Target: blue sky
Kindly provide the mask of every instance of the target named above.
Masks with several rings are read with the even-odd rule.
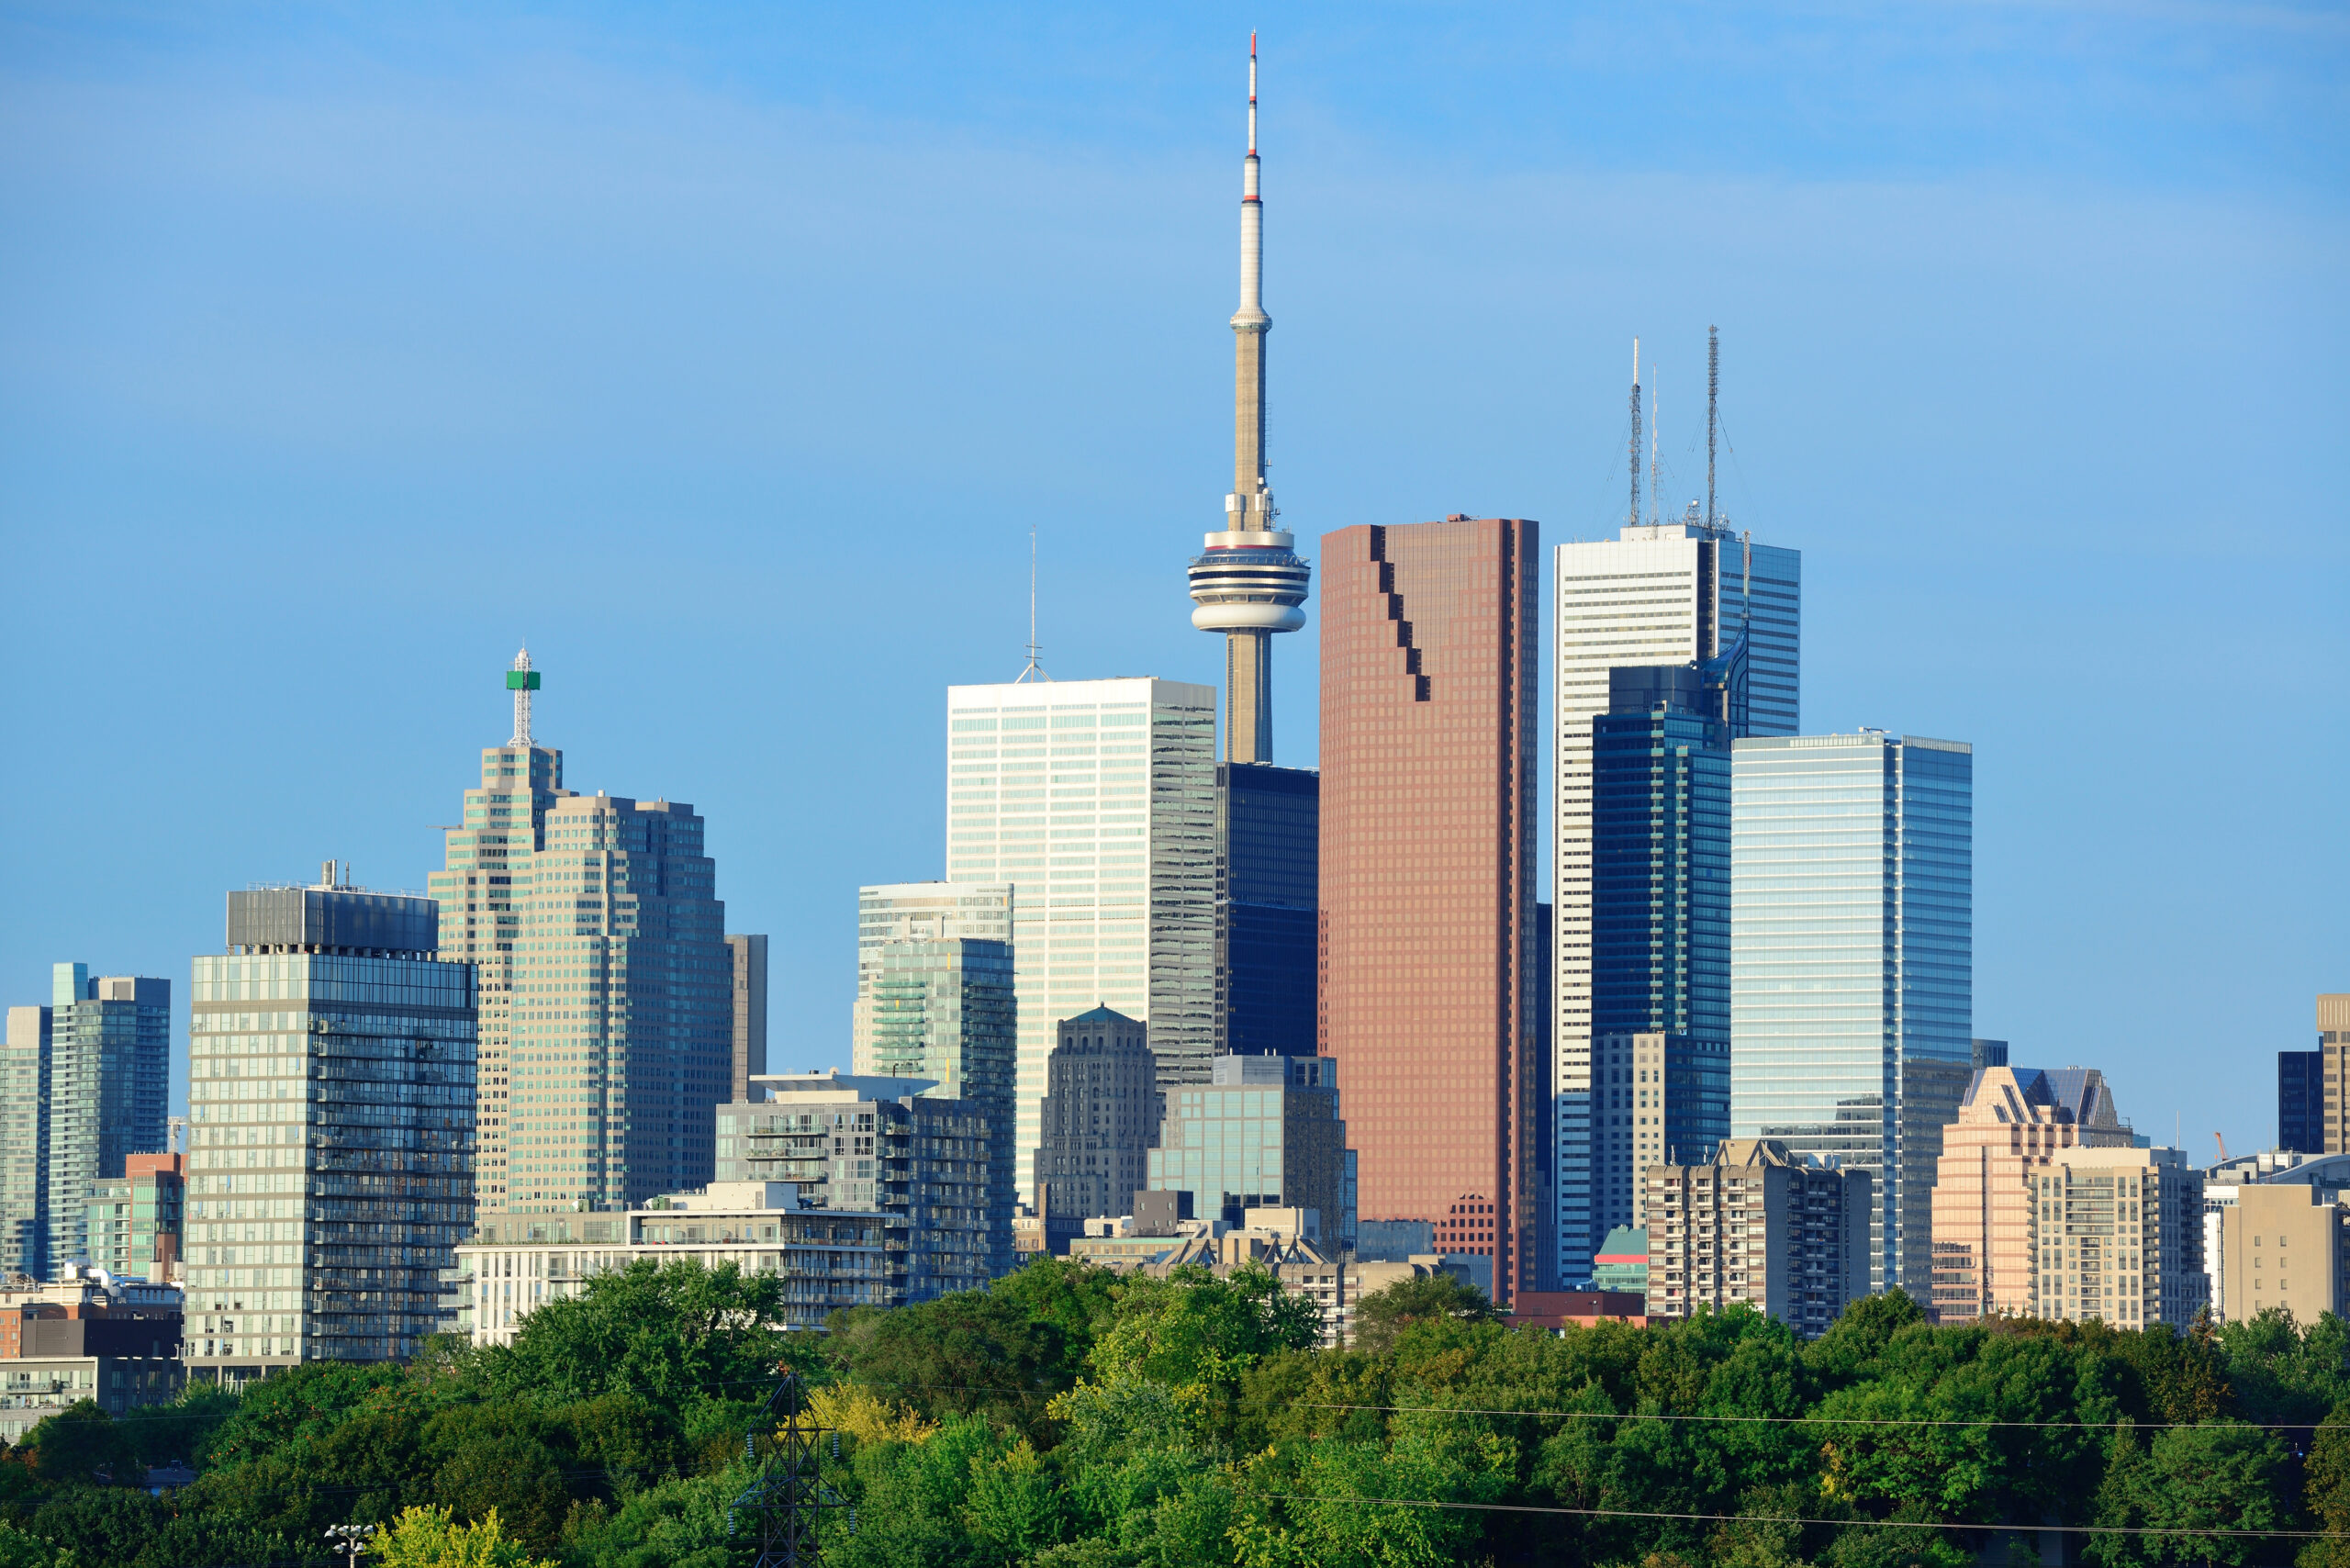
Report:
[[[1600,535],[1617,521],[1630,337],[1657,368],[1669,495],[1699,493],[1705,327],[1723,330],[1724,502],[1740,526],[1806,552],[1805,727],[1881,726],[1977,745],[1975,1023],[2032,1063],[2101,1065],[2141,1129],[2251,1147],[2273,1138],[2274,1051],[2309,1042],[2313,992],[2350,989],[2342,456],[2350,17],[2339,6],[1990,3],[1728,6],[847,7],[47,6],[0,8],[0,711],[8,828],[0,867],[0,995],[39,1001],[52,959],[173,977],[220,940],[221,890],[347,858],[371,885],[421,888],[482,747],[508,733],[499,670],[525,636],[548,677],[539,720],[576,788],[690,801],[707,814],[732,927],[772,933],[777,1064],[845,1065],[855,886],[941,871],[943,686],[1015,674],[1025,635],[1026,532],[1037,528],[1046,663],[1058,675],[1215,678],[1217,645],[1189,628],[1181,570],[1229,482],[1230,340],[1246,33],[1262,29],[1273,476],[1300,533],[1467,512],[1538,518],[1548,540]],[[1278,755],[1313,757],[1313,631],[1278,649]]]

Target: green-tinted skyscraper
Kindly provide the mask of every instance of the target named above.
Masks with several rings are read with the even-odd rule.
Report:
[[[94,1182],[123,1175],[129,1154],[162,1150],[166,1134],[171,1013],[169,980],[144,977],[92,977],[85,964],[55,964],[50,1006],[10,1008],[7,1047],[0,1055],[0,1265],[46,1280],[60,1263],[88,1258],[86,1207]]]

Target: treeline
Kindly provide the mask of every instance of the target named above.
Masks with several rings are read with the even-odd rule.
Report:
[[[531,1316],[509,1348],[445,1347],[405,1368],[309,1366],[113,1422],[89,1406],[43,1423],[0,1462],[0,1568],[187,1568],[330,1563],[329,1526],[405,1519],[383,1562],[728,1568],[749,1561],[750,1533],[729,1534],[730,1506],[755,1478],[744,1442],[782,1362],[803,1375],[822,1424],[825,1562],[910,1568],[1492,1564],[1870,1568],[2034,1561],[2042,1539],[2099,1568],[2185,1562],[2350,1568],[2350,1327],[2331,1316],[2303,1329],[2281,1315],[2188,1333],[2019,1321],[1937,1329],[1897,1293],[1858,1304],[1814,1344],[1744,1308],[1663,1327],[1517,1331],[1450,1280],[1416,1281],[1364,1303],[1357,1348],[1320,1351],[1313,1309],[1260,1274],[1140,1280],[1046,1259],[985,1290],[902,1309],[836,1314],[828,1336],[779,1336],[774,1280],[642,1263]],[[159,1498],[137,1486],[147,1464],[191,1463],[195,1484]]]

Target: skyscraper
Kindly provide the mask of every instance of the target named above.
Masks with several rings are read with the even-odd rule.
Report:
[[[1971,746],[1868,730],[1852,734],[1740,740],[1733,744],[1731,1136],[1779,1139],[1794,1149],[1876,1171],[1874,1290],[1899,1285],[1928,1300],[1931,1240],[1930,1193],[1944,1126],[1955,1118],[1971,1068]]]
[[[1348,1135],[1359,1155],[1360,1221],[1444,1221],[1453,1248],[1489,1256],[1497,1297],[1548,1285],[1551,1268],[1540,1121],[1548,1107],[1548,1081],[1537,1030],[1534,860],[1539,601],[1535,523],[1455,516],[1438,523],[1342,529],[1323,538],[1327,586],[1322,632],[1321,1053],[1339,1059]]]
[[[1593,719],[1610,709],[1609,672],[1623,666],[1709,666],[1710,711],[1729,727],[1730,737],[1795,734],[1799,725],[1801,555],[1794,550],[1754,543],[1712,507],[1712,405],[1708,398],[1708,490],[1705,504],[1673,518],[1651,483],[1651,511],[1640,510],[1637,410],[1641,389],[1635,345],[1632,504],[1616,539],[1561,543],[1553,553],[1557,616],[1553,892],[1552,1040],[1558,1175],[1557,1218],[1563,1260],[1587,1256],[1607,1227],[1593,1214],[1590,1170],[1595,1134],[1606,1132],[1604,1093],[1595,1103],[1593,1078]]]
[[[733,1014],[730,1096],[736,1101],[747,1097],[750,1080],[767,1071],[767,1053],[768,940],[766,935],[729,934],[724,938],[731,958]]]
[[[580,794],[563,787],[561,751],[534,743],[531,700],[542,679],[524,650],[507,675],[514,700],[514,734],[506,745],[483,750],[481,788],[465,791],[464,825],[447,830],[445,869],[429,878],[442,913],[441,952],[478,964],[483,995],[478,1197],[487,1239],[518,1215],[630,1204],[709,1182],[712,1168],[711,1105],[728,1100],[733,1064],[733,964],[700,818],[684,802]]]
[[[1162,1101],[1146,1025],[1106,1007],[1096,1007],[1058,1025],[1058,1042],[1047,1061],[1047,1092],[1041,1105],[1041,1135],[1035,1159],[1039,1205],[1049,1236],[1058,1221],[1067,1224],[1095,1216],[1130,1214],[1134,1194],[1146,1185],[1148,1151],[1158,1143]]]
[[[88,1260],[87,1206],[95,1182],[124,1176],[129,1154],[161,1150],[165,1139],[171,1026],[170,982],[145,977],[92,977],[85,963],[54,964],[50,1005],[10,1009],[0,1103],[0,1263],[46,1280],[63,1262]]]
[[[1292,1207],[1315,1210],[1321,1237],[1339,1248],[1354,1246],[1353,1170],[1337,1082],[1337,1064],[1326,1058],[1229,1054],[1216,1058],[1208,1084],[1183,1086],[1168,1093],[1156,1145],[1147,1154],[1148,1189],[1190,1193],[1193,1215],[1242,1226],[1248,1209]]]
[[[1729,1129],[1729,969],[1730,726],[1707,710],[1707,682],[1696,666],[1617,667],[1611,671],[1611,711],[1593,716],[1592,1058],[1591,1196],[1595,1226],[1604,1231],[1646,1224],[1640,1174],[1652,1165],[1698,1166],[1709,1162]],[[1561,1255],[1561,1267],[1578,1280],[1595,1242]]]
[[[2311,1154],[2324,1153],[2324,1053],[2321,1051],[2278,1051],[2277,1126],[2277,1144],[2279,1148]]]
[[[888,1075],[876,1064],[871,1009],[872,985],[881,973],[883,951],[898,943],[983,940],[1008,945],[1013,940],[1013,884],[933,882],[867,885],[858,891],[857,988],[852,1014],[852,1061],[855,1073]]]
[[[1206,1081],[1214,1032],[1214,690],[1211,688],[1144,678],[1079,682],[1037,681],[949,688],[948,876],[956,881],[1015,883],[1013,946],[1019,1033],[1016,1080],[1020,1188],[1030,1191],[1055,1023],[1102,1003],[1147,1025],[1161,1086]]]
[[[193,1372],[239,1383],[275,1367],[319,1360],[381,1361],[409,1358],[440,1326],[441,1280],[472,1220],[476,1019],[474,966],[438,956],[436,910],[429,900],[356,890],[330,864],[319,885],[229,893],[226,953],[193,958],[185,1357]]]
[[[1230,323],[1236,336],[1236,460],[1234,487],[1225,497],[1224,528],[1206,535],[1204,552],[1190,565],[1190,587],[1195,627],[1225,635],[1227,702],[1224,760],[1235,764],[1271,762],[1270,636],[1302,627],[1310,568],[1293,553],[1294,535],[1275,526],[1278,512],[1266,479],[1265,347],[1271,322],[1261,301],[1262,221],[1256,118],[1257,58],[1252,33],[1249,71],[1248,138],[1241,207],[1240,305]]]
[[[1233,762],[1216,768],[1214,841],[1216,846],[1215,1054],[1310,1056],[1316,1050],[1315,996],[1317,957],[1319,778],[1314,771]]]
[[[2030,1244],[2041,1176],[2049,1174],[2057,1151],[2070,1148],[2130,1148],[2132,1131],[2118,1118],[2110,1092],[2098,1070],[2041,1070],[1998,1066],[1975,1070],[1954,1121],[1944,1129],[1930,1204],[1933,1260],[1930,1304],[1946,1324],[1998,1315],[2039,1316],[2042,1304],[2037,1255]]]
[[[2317,1046],[2322,1059],[2322,1084],[2317,1136],[2322,1141],[2323,1153],[2350,1152],[2350,993],[2326,993],[2316,996]]]

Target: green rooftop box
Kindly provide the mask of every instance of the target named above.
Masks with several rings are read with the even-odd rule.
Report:
[[[536,690],[542,688],[542,677],[539,671],[509,670],[506,674],[506,685],[509,689],[520,689]]]

